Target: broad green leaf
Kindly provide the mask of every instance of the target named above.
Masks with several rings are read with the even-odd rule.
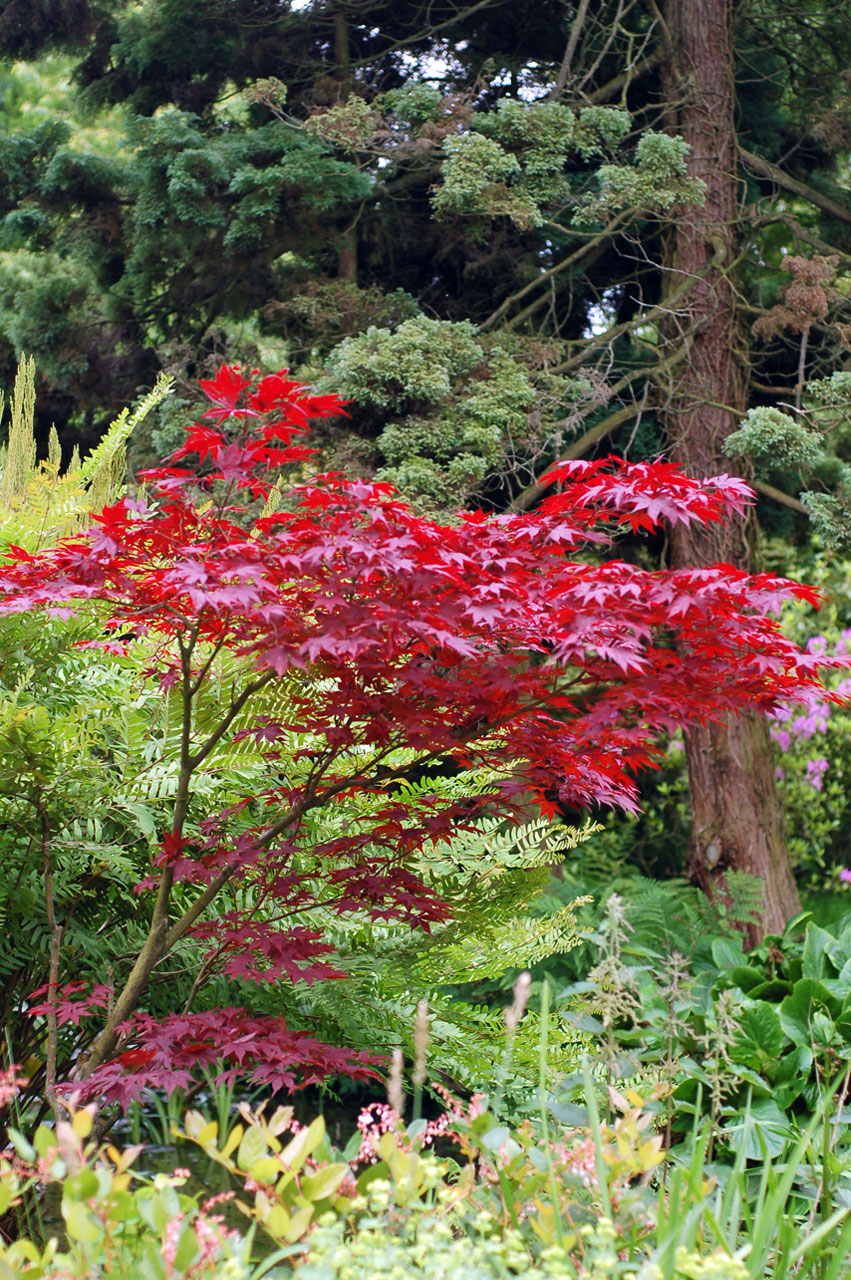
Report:
[[[247,1169],[248,1174],[253,1181],[263,1184],[272,1184],[281,1172],[280,1160],[274,1156],[267,1156],[258,1160]]]
[[[215,1121],[210,1121],[205,1124],[197,1136],[197,1141],[200,1146],[205,1147],[215,1143],[218,1136],[218,1123]]]
[[[786,1115],[772,1098],[758,1098],[753,1100],[748,1110],[753,1125],[747,1126],[745,1111],[724,1125],[725,1135],[737,1149],[744,1139],[744,1155],[746,1159],[763,1160],[766,1154],[773,1158],[781,1155],[787,1142],[795,1138],[795,1134]]]
[[[95,1171],[89,1168],[84,1168],[66,1178],[63,1190],[63,1198],[80,1201],[87,1201],[97,1197],[100,1187]]]
[[[783,999],[780,1005],[780,1021],[784,1031],[795,1042],[802,1045],[810,1045],[812,1036],[812,1021],[815,1011],[819,1009],[831,1016],[839,1012],[839,1003],[822,983],[810,978],[802,978],[795,983],[792,993]]]
[[[730,969],[746,964],[742,943],[737,939],[725,938],[714,938],[711,945],[711,951],[714,962],[719,969]]]
[[[284,1236],[290,1244],[301,1238],[301,1237],[307,1229],[312,1219],[314,1210],[312,1206],[307,1206],[293,1214],[288,1229],[284,1232]]]
[[[760,970],[748,965],[736,965],[725,977],[729,979],[732,985],[736,986],[746,994],[750,994],[753,989],[764,982],[764,975]]]
[[[830,962],[830,952],[836,944],[836,939],[826,931],[811,921],[808,925],[805,938],[803,956],[803,978],[817,979],[832,976],[832,966]]]
[[[100,1239],[102,1234],[102,1227],[83,1201],[69,1198],[63,1196],[62,1211],[68,1233],[72,1238],[83,1243],[91,1244]]]
[[[286,1239],[291,1222],[291,1216],[281,1204],[273,1204],[263,1221],[264,1226],[275,1238]]]
[[[809,1077],[814,1054],[809,1046],[800,1044],[782,1057],[769,1075],[775,1099],[781,1108],[788,1108],[795,1099],[800,1096]]]
[[[37,1158],[37,1154],[36,1150],[19,1131],[12,1127],[8,1127],[7,1133],[16,1153],[20,1158],[28,1163],[34,1162]]]
[[[185,1273],[199,1255],[200,1248],[192,1220],[186,1222],[179,1236],[174,1256],[174,1267],[178,1275]]]
[[[308,1156],[315,1150],[325,1133],[325,1124],[323,1116],[318,1116],[307,1128],[300,1130],[281,1152],[281,1159],[292,1171],[300,1168]]]
[[[781,1024],[778,1007],[763,1001],[747,1001],[738,1013],[738,1030],[736,1042],[732,1052],[734,1060],[768,1074],[775,1065],[787,1040],[787,1035]]]
[[[248,1170],[266,1156],[268,1152],[268,1144],[264,1134],[259,1125],[252,1125],[245,1132],[240,1142],[237,1157],[237,1163],[240,1169]]]
[[[236,1124],[229,1134],[221,1152],[222,1158],[228,1158],[239,1145],[242,1139],[244,1132],[244,1126],[240,1124]]]
[[[350,1171],[348,1164],[334,1163],[320,1169],[315,1173],[304,1177],[301,1181],[301,1190],[306,1199],[313,1201],[322,1200],[332,1195],[342,1183]]]
[[[496,1151],[503,1147],[510,1137],[511,1133],[510,1129],[503,1125],[496,1125],[485,1133],[481,1138],[481,1143],[487,1150]]]

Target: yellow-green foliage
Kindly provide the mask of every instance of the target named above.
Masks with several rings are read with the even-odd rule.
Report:
[[[7,443],[0,459],[0,537],[33,551],[87,526],[92,512],[117,499],[125,481],[126,461],[125,446],[132,432],[171,391],[171,381],[163,376],[133,412],[124,408],[99,444],[81,463],[76,448],[67,469],[62,473],[59,440],[54,428],[50,434],[47,459],[37,463],[34,429],[35,361],[23,355],[20,362],[11,401]],[[0,419],[4,403],[0,395]]]
[[[340,343],[329,355],[324,384],[356,403],[362,411],[392,416],[375,439],[384,464],[376,474],[396,487],[409,499],[430,510],[455,510],[477,494],[484,479],[511,469],[512,442],[529,439],[529,417],[537,411],[542,421],[545,377],[524,363],[522,349],[515,353],[502,343],[482,339],[468,322],[439,321],[417,314],[392,329],[374,326]],[[568,380],[563,378],[551,403],[558,406],[569,391]]]
[[[629,114],[607,106],[585,108],[576,113],[568,106],[553,102],[526,103],[503,97],[494,111],[476,113],[470,132],[449,136],[443,143],[442,183],[433,191],[432,206],[437,216],[488,219],[507,217],[521,230],[543,226],[554,213],[563,220],[567,208],[576,222],[606,218],[621,210],[664,212],[678,205],[702,202],[706,186],[687,174],[686,159],[689,148],[684,140],[649,130],[640,138],[629,163],[613,161],[633,126]],[[585,173],[584,166],[596,158],[608,159],[595,174]]]
[[[36,445],[33,429],[35,397],[35,361],[23,355],[20,360],[10,407],[11,419],[7,444],[2,464],[2,482],[0,486],[0,507],[4,510],[10,508],[15,500],[25,495],[27,486],[35,470],[36,458]],[[0,392],[0,417],[2,417],[3,400]]]

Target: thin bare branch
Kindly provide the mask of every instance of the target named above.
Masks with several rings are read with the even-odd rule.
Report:
[[[590,0],[580,0],[570,31],[565,51],[554,88],[550,96],[557,97],[561,95],[567,83],[569,77],[573,59],[588,11]]]
[[[765,482],[750,480],[751,487],[759,493],[801,514],[808,514],[806,508],[799,499]]]
[[[846,208],[814,188],[789,175],[784,171],[764,158],[740,147],[739,154],[744,164],[760,175],[770,179],[779,187],[806,200],[830,215],[851,225],[851,208]]]

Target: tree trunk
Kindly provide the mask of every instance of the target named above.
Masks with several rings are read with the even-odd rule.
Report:
[[[670,44],[664,72],[667,101],[672,104],[668,125],[690,144],[689,170],[707,184],[706,204],[681,216],[671,234],[664,265],[673,290],[686,277],[700,277],[669,323],[673,329],[694,334],[689,358],[675,367],[665,415],[673,459],[690,474],[706,476],[728,468],[722,445],[747,403],[747,373],[738,332],[732,268],[735,256],[737,208],[736,156],[729,0],[668,0],[666,15]],[[685,742],[693,820],[689,873],[711,896],[725,896],[725,873],[732,869],[758,875],[765,884],[761,917],[749,931],[752,942],[771,932],[778,932],[801,906],[788,860],[782,811],[776,788],[765,718],[746,716],[689,731]],[[734,522],[707,528],[677,527],[671,542],[674,567],[687,568],[723,561],[748,569],[751,554],[746,529]]]

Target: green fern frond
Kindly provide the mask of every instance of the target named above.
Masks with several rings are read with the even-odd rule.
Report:
[[[173,379],[161,373],[154,387],[140,402],[132,412],[128,408],[124,408],[112,423],[101,441],[82,463],[80,470],[80,477],[84,482],[93,483],[100,472],[108,469],[112,461],[124,447],[136,427],[161,403],[172,393],[174,385]]]
[[[91,507],[96,510],[114,501],[125,479],[126,457],[125,446],[134,431],[154,409],[172,393],[174,383],[172,378],[161,374],[154,387],[131,413],[127,408],[122,410],[96,448],[87,457],[80,468],[79,480],[88,487],[88,497]]]
[[[154,388],[132,412],[125,409],[113,423],[102,440],[81,465],[77,449],[66,472],[60,475],[60,452],[58,436],[54,429],[50,433],[47,459],[38,466],[33,426],[35,397],[35,365],[31,358],[21,356],[11,404],[11,419],[0,479],[0,516],[3,540],[16,542],[32,550],[85,528],[90,519],[90,512],[116,500],[124,482],[126,442],[133,431],[143,420],[171,391],[171,380],[162,376]]]
[[[729,900],[727,908],[727,919],[734,924],[749,924],[759,919],[764,908],[765,888],[761,877],[748,872],[731,868],[724,874],[724,891]]]
[[[542,918],[516,917],[492,932],[484,939],[470,936],[446,948],[438,948],[424,957],[420,969],[422,975],[447,984],[474,982],[498,978],[510,970],[528,968],[551,956],[569,951],[580,941],[581,934],[577,924],[574,904],[569,904],[554,915]]]

